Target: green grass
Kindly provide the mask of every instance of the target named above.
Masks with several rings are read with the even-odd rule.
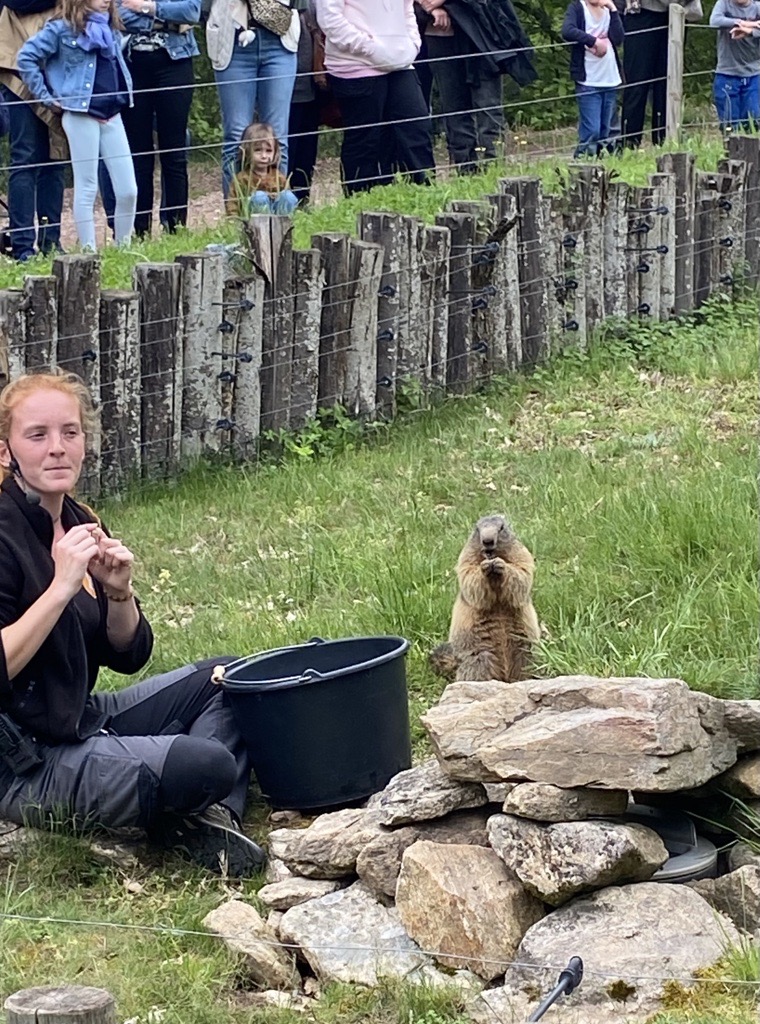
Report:
[[[454,562],[474,520],[489,511],[505,511],[538,560],[534,599],[546,634],[539,653],[540,673],[675,675],[716,695],[758,698],[756,431],[758,312],[756,303],[714,301],[696,322],[608,332],[585,356],[571,353],[529,377],[497,382],[487,393],[449,401],[374,432],[370,441],[325,425],[311,432],[326,453],[321,459],[291,453],[282,464],[241,467],[199,465],[172,485],[153,484],[100,508],[110,528],[138,551],[137,586],[157,637],[151,673],[206,654],[252,652],[318,636],[401,633],[412,641],[407,668],[416,754],[427,750],[418,714],[438,698],[443,685],[426,667],[428,649],[445,635],[455,591]],[[293,1014],[251,1008],[248,983],[237,960],[211,937],[5,920],[0,925],[0,996],[30,985],[70,981],[105,986],[117,996],[119,1019],[137,1018],[140,1024],[255,1021],[294,1024]],[[196,930],[205,914],[234,891],[252,898],[256,882],[230,887],[169,857],[135,876],[97,863],[78,839],[46,836],[4,876],[5,913]],[[375,993],[331,986],[313,1013],[318,1024],[363,1020],[375,1024],[453,1024],[462,1014],[455,997],[385,988]],[[729,991],[714,984],[672,1000],[657,1024],[754,1024],[753,990]],[[734,955],[715,976],[746,980],[756,961]],[[266,809],[254,803],[249,819],[254,832],[264,833]],[[104,673],[103,686],[124,683]]]

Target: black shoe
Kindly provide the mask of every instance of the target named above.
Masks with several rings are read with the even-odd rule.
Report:
[[[172,849],[193,861],[222,876],[237,878],[250,876],[262,869],[266,861],[266,854],[260,847],[245,835],[229,810],[221,804],[214,804],[199,814],[186,817],[170,814],[165,815],[152,831],[151,838],[166,848]]]

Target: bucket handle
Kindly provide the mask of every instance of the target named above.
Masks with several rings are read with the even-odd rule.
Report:
[[[294,650],[300,647],[321,645],[327,642],[321,637],[313,637],[301,644],[289,645],[261,652],[262,655],[266,654],[267,656],[274,655]],[[211,681],[218,685],[225,681],[225,675],[226,671],[242,662],[252,660],[248,657],[244,657],[234,662],[223,665],[214,666],[211,676]],[[311,672],[315,673],[315,678],[322,675],[315,670],[307,669],[304,675]]]

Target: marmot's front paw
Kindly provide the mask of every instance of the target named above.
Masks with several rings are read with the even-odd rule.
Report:
[[[501,557],[497,557],[493,558],[487,558],[482,561],[482,571],[487,576],[503,576],[506,570],[506,563]]]

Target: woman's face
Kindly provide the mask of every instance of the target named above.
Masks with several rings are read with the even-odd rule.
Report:
[[[85,452],[85,436],[82,426],[80,405],[76,398],[61,391],[43,388],[28,395],[17,403],[12,412],[10,434],[6,444],[0,448],[0,460],[4,466],[8,466],[12,457],[16,458],[25,485],[44,495],[64,494],[74,489],[80,475]]]

